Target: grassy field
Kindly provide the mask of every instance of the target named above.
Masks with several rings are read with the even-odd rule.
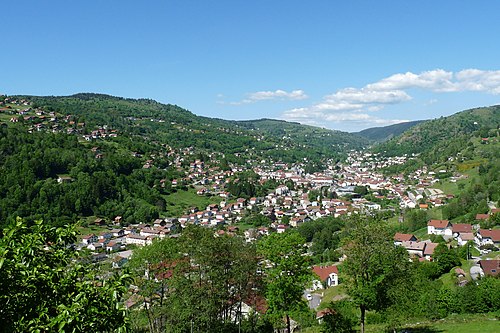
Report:
[[[429,239],[429,237],[427,227],[424,227],[424,228],[417,230],[411,234],[415,235],[419,241],[427,239]]]
[[[182,215],[186,214],[191,207],[196,207],[201,210],[207,209],[205,208],[209,205],[214,203],[219,204],[223,199],[218,196],[214,196],[210,197],[202,195],[202,196],[196,194],[196,190],[191,188],[187,191],[181,190],[169,195],[165,198],[168,204],[167,209],[167,217],[178,217]]]
[[[330,302],[331,302],[335,299],[337,299],[342,298],[347,296],[344,289],[342,285],[337,285],[339,286],[331,287],[323,291],[324,293],[321,303],[319,307],[320,309],[322,308],[326,308]]]
[[[97,235],[104,231],[108,231],[110,229],[106,226],[98,226],[92,223],[95,219],[95,217],[91,217],[86,219],[90,222],[85,226],[81,226],[81,224],[78,228],[79,235],[78,236],[78,240],[81,240],[83,236],[87,235],[92,233]]]
[[[404,328],[398,329],[397,332],[426,333],[493,333],[500,332],[500,323],[494,314],[473,314],[469,315],[450,315],[449,317],[435,321],[421,321],[417,323],[410,323],[404,326]],[[367,324],[365,331],[367,333],[378,333],[386,331],[386,327],[382,324],[372,325],[374,324]],[[303,329],[302,332],[309,333],[320,333],[321,331],[319,326]],[[355,331],[359,333],[359,328]]]
[[[470,169],[462,172],[460,173],[467,175],[468,177],[467,179],[463,179],[456,182],[451,182],[450,180],[446,179],[442,180],[437,183],[433,185],[433,188],[441,189],[445,194],[449,194],[458,195],[460,192],[459,184],[463,184],[465,186],[478,174],[477,169],[473,168],[475,169]]]

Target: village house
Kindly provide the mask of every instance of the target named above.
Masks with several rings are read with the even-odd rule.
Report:
[[[488,215],[490,214],[476,214],[475,219],[477,221],[483,221],[488,220],[490,216]]]
[[[414,255],[419,257],[422,258],[424,257],[424,251],[426,246],[426,242],[410,241],[401,241],[401,246],[405,248],[408,252],[410,255]]]
[[[499,276],[498,275],[500,271],[500,260],[480,260],[479,263],[480,267],[482,270],[483,274],[480,275],[497,276]]]
[[[424,251],[424,256],[426,260],[432,260],[435,248],[440,244],[436,243],[429,242],[427,240],[426,245]]]
[[[111,252],[118,251],[120,249],[121,245],[120,243],[114,241],[110,241],[106,246],[106,250],[107,252]]]
[[[103,250],[105,247],[105,240],[100,240],[100,241],[93,243],[90,244],[86,247],[90,250],[93,251]]]
[[[323,284],[326,288],[339,285],[338,276],[338,270],[337,266],[333,265],[325,266],[321,266],[315,265],[312,269],[314,273],[319,279],[320,283],[313,283],[313,289],[318,289],[323,288]]]
[[[82,242],[84,245],[88,245],[98,241],[98,237],[94,234],[90,234],[82,237]]]
[[[394,237],[394,244],[397,245],[401,245],[403,241],[404,242],[416,242],[417,240],[417,238],[412,234],[396,233]]]
[[[150,236],[143,236],[135,234],[130,234],[126,236],[125,240],[126,244],[132,244],[140,246],[143,246],[148,245],[152,243],[152,237]]]
[[[459,234],[458,235],[456,238],[457,241],[459,246],[463,246],[467,244],[470,241],[474,242],[475,238],[474,234],[472,233],[463,232]]]
[[[428,232],[427,232],[430,236],[430,234],[446,236],[452,237],[452,226],[449,220],[429,220],[427,226]]]
[[[472,233],[472,225],[470,224],[464,224],[458,223],[452,225],[452,230],[453,236],[455,239],[458,238],[459,235],[463,233]]]
[[[491,245],[500,246],[500,229],[490,230],[492,229],[479,229],[476,235],[476,239],[475,240],[477,245],[482,246],[486,245],[491,244]]]
[[[128,259],[119,255],[118,255],[114,257],[112,261],[112,267],[116,269],[122,268],[128,260]]]

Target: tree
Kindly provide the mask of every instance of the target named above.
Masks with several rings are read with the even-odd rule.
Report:
[[[128,325],[126,312],[121,303],[130,281],[128,274],[115,275],[105,280],[97,275],[90,265],[78,257],[71,245],[77,240],[74,227],[67,226],[58,228],[51,227],[41,221],[36,221],[31,227],[27,227],[24,221],[18,218],[14,224],[3,230],[0,240],[0,309],[0,331],[7,332],[88,331],[103,332],[124,331]]]
[[[344,252],[347,257],[343,265],[343,269],[346,279],[345,283],[348,293],[359,307],[361,314],[361,332],[364,332],[365,315],[367,310],[378,310],[388,307],[391,303],[389,292],[392,286],[396,285],[405,278],[405,274],[409,266],[408,255],[405,249],[401,247],[396,247],[393,243],[391,235],[381,221],[376,221],[369,217],[362,217],[356,216],[351,219],[347,225],[348,236],[344,243]]]
[[[266,263],[264,268],[265,284],[265,293],[269,308],[268,312],[277,321],[285,316],[286,320],[287,332],[290,332],[290,313],[294,311],[301,311],[306,305],[302,298],[304,289],[312,280],[312,272],[309,268],[307,258],[305,255],[306,249],[304,245],[305,241],[297,232],[288,232],[280,234],[272,234],[262,239],[257,245],[258,252],[264,257]]]
[[[173,271],[176,270],[176,264],[181,258],[177,244],[175,240],[170,238],[153,242],[151,245],[139,248],[135,250],[131,259],[128,263],[128,267],[135,277],[135,283],[139,288],[139,295],[143,297],[144,305],[141,310],[147,316],[149,332],[161,332],[165,331],[165,326],[168,319],[166,309],[168,297],[168,287],[167,282]],[[149,305],[147,300],[151,300]]]
[[[258,291],[260,286],[257,275],[257,258],[254,245],[245,243],[244,238],[224,236],[215,237],[213,231],[199,226],[188,226],[179,239],[171,239],[157,240],[151,245],[135,250],[129,265],[136,278],[136,284],[140,289],[139,294],[144,297],[144,312],[147,317],[149,332],[185,332],[192,328],[201,332],[221,332],[233,329],[242,322],[241,310],[244,302],[249,302]],[[258,324],[258,320],[246,323],[247,325]]]
[[[336,302],[332,302],[329,304],[327,312],[323,319],[321,330],[322,333],[351,333],[356,331],[353,328],[357,321],[355,314],[353,312],[354,309],[350,301],[342,300]]]
[[[438,266],[440,274],[448,273],[453,267],[462,265],[458,254],[455,249],[448,249],[447,244],[441,243],[434,249],[434,259]]]

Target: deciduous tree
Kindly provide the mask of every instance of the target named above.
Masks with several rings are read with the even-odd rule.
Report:
[[[361,314],[361,332],[364,332],[365,315],[367,310],[378,310],[389,306],[393,300],[389,296],[389,289],[405,278],[405,273],[409,266],[408,255],[405,248],[394,246],[391,235],[381,221],[376,221],[368,217],[353,217],[348,224],[348,236],[344,243],[344,252],[347,257],[343,265],[343,270],[348,293],[359,307]]]
[[[286,318],[287,332],[290,332],[290,313],[302,309],[306,306],[302,298],[303,292],[308,283],[312,281],[312,273],[308,266],[308,260],[306,255],[305,240],[296,232],[288,232],[280,234],[272,234],[258,242],[258,252],[262,255],[265,260],[264,268],[266,286],[265,287],[268,304],[269,308],[268,312],[277,319]]]

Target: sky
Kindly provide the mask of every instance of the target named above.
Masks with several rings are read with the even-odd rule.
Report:
[[[317,0],[176,0],[87,0],[83,1],[53,0],[17,0],[2,2],[0,34],[2,38],[0,94],[69,95],[82,92],[101,93],[130,98],[147,98],[178,105],[198,115],[235,120],[274,118],[349,132],[401,122],[447,116],[465,109],[500,104],[500,1],[432,0],[407,1]]]

